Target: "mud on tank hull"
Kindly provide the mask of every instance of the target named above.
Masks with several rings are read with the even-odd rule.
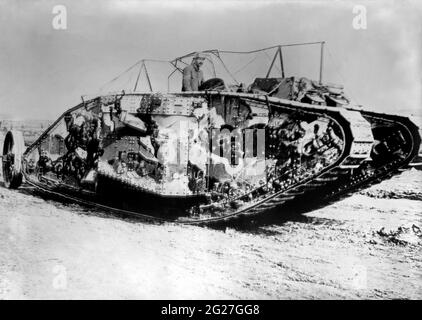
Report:
[[[83,103],[67,111],[24,153],[22,170],[27,182],[48,193],[64,196],[69,199],[151,219],[201,224],[224,222],[246,216],[256,216],[275,208],[282,215],[281,206],[292,205],[304,208],[328,203],[340,197],[388,177],[409,165],[418,153],[420,142],[418,128],[407,118],[366,112],[361,110],[321,106],[257,94],[209,91],[171,94],[126,94],[101,96]]]

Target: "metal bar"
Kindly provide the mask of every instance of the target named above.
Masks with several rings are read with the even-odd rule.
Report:
[[[200,52],[207,53],[211,53],[216,54],[217,51],[218,55],[221,53],[248,54],[258,52],[272,49],[282,47],[300,46],[305,45],[309,45],[320,44],[323,42],[319,41],[317,42],[307,42],[301,43],[281,44],[272,46],[260,49],[258,49],[250,51],[237,51],[223,50],[211,49],[202,51]],[[178,57],[174,58],[171,62],[185,58],[193,55],[197,52],[192,52],[185,55]]]
[[[283,79],[285,77],[284,68],[283,59],[281,45],[278,50],[279,54],[280,61],[281,71],[281,75]]]
[[[153,91],[151,82],[149,76],[145,62],[144,63],[144,68],[146,76],[150,91],[152,92]]]
[[[128,72],[135,67],[141,62],[144,60],[140,60],[138,61],[127,69],[111,80],[107,82],[100,87],[99,91],[103,91],[102,90],[106,85],[110,84],[119,78],[119,77]]]
[[[188,63],[187,63],[181,60],[177,60],[187,66],[188,65],[190,64]]]
[[[236,84],[240,84],[239,83],[237,80],[227,67],[224,62],[220,57],[218,57],[222,65],[226,71],[236,83]]]
[[[144,66],[144,61],[141,65],[140,69],[139,70],[135,84],[133,91],[135,92],[137,88],[138,83],[142,70]]]
[[[192,56],[198,52],[196,51],[189,53],[185,55],[178,57],[177,57],[170,61],[170,62],[174,62],[174,61],[178,60],[182,61],[180,60],[188,57],[191,56]],[[202,51],[200,52],[204,53],[210,53],[215,54],[217,51],[217,54],[219,50],[215,49],[211,49]]]
[[[270,74],[274,64],[276,60],[277,56],[279,52],[279,50],[277,50],[274,56],[268,71],[266,75],[266,78],[268,78]]]
[[[183,70],[177,66],[178,59],[174,61],[169,63],[176,69],[174,70],[169,74],[167,82],[168,90],[169,93],[170,91],[170,79],[176,71],[180,71],[178,72],[183,73]]]
[[[213,69],[213,74],[215,79],[217,77],[216,72],[215,66],[213,60],[209,58],[206,58],[210,63]],[[220,60],[221,60],[220,55],[219,57],[218,51],[213,51],[209,53],[216,55],[215,56]]]
[[[170,92],[170,79],[175,72],[179,70],[176,68],[176,69],[172,71],[168,77],[168,84],[167,82],[168,88],[168,92]]]
[[[215,66],[212,60],[210,59],[206,59],[209,61],[210,61],[213,71],[213,75],[215,79],[217,77],[216,72]]]
[[[170,62],[171,65],[177,70],[182,73],[183,73],[183,69],[178,66],[177,65],[178,60],[174,61],[176,62]]]
[[[319,81],[320,85],[322,83],[323,75],[323,70],[324,54],[324,46],[325,42],[321,42],[321,46],[320,63],[320,68]]]
[[[220,53],[226,53],[245,54],[255,53],[258,52],[268,50],[280,47],[285,47],[296,46],[307,45],[320,44],[324,42],[325,41],[320,41],[318,42],[312,42],[302,43],[282,44],[264,48],[250,51],[235,51],[219,50]]]

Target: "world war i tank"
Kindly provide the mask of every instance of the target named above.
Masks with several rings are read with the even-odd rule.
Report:
[[[18,131],[7,132],[3,148],[3,175],[6,187],[17,188],[24,182],[48,194],[64,197],[71,200],[149,219],[198,224],[225,222],[242,217],[255,217],[271,210],[283,216],[283,206],[310,207],[327,204],[398,173],[408,167],[421,165],[419,149],[421,143],[420,130],[408,117],[368,111],[351,103],[342,86],[322,82],[324,42],[302,44],[282,45],[246,52],[211,50],[201,51],[206,57],[205,66],[211,76],[194,91],[180,91],[183,70],[196,53],[191,53],[170,61],[141,60],[112,81],[114,83],[130,72],[135,72],[135,85],[128,90],[118,86],[116,90],[90,97],[82,97],[82,102],[64,113],[33,143],[25,149],[23,138]],[[297,76],[286,76],[283,58],[285,48],[305,45],[320,46],[319,81]],[[245,56],[262,53],[268,57],[269,68],[255,70],[260,76],[250,79],[249,86],[237,81],[235,76],[244,70],[234,71],[228,67],[224,55]],[[154,63],[165,64],[170,68],[167,78],[167,89],[153,90],[152,79],[155,75],[149,66]],[[170,82],[174,78],[180,77],[175,92],[170,91]],[[229,77],[229,81],[219,74],[218,66]],[[147,86],[147,90],[139,90],[140,82]],[[273,75],[275,68],[281,72],[277,77]],[[272,50],[274,54],[272,59],[267,53]]]

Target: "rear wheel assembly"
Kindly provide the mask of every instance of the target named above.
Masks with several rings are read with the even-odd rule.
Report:
[[[11,188],[15,189],[19,187],[22,183],[23,176],[21,171],[22,167],[22,156],[25,150],[24,140],[21,132],[14,130],[10,130],[6,135],[3,146],[2,161],[2,172],[3,176],[4,184],[7,188]]]

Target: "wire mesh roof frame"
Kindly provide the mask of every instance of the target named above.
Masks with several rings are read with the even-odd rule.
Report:
[[[268,78],[276,62],[277,57],[279,57],[279,61],[281,74],[281,77],[285,77],[282,49],[284,47],[311,45],[320,45],[321,49],[320,54],[319,82],[322,83],[323,73],[324,47],[325,41],[320,41],[316,42],[309,42],[285,44],[280,44],[264,48],[248,51],[236,51],[212,49],[201,51],[201,53],[210,54],[216,57],[227,73],[237,85],[239,83],[232,71],[228,68],[221,57],[221,54],[249,54],[267,51],[273,49],[277,49],[273,57],[269,68],[267,72],[266,77]],[[167,63],[171,65],[173,69],[167,78],[167,87],[169,92],[170,86],[170,80],[177,71],[183,73],[183,67],[189,64],[182,60],[196,55],[197,51],[195,51],[175,58],[171,60],[145,59],[140,60],[120,74],[104,85],[101,88],[108,84],[113,82],[119,78],[124,74],[129,72],[139,65],[139,69],[133,91],[136,91],[142,71],[144,70],[150,92],[153,92],[153,88],[146,63],[147,62],[158,62]],[[215,78],[216,76],[216,71],[214,63],[212,59],[206,57],[206,60],[210,62],[212,67],[212,72]]]

